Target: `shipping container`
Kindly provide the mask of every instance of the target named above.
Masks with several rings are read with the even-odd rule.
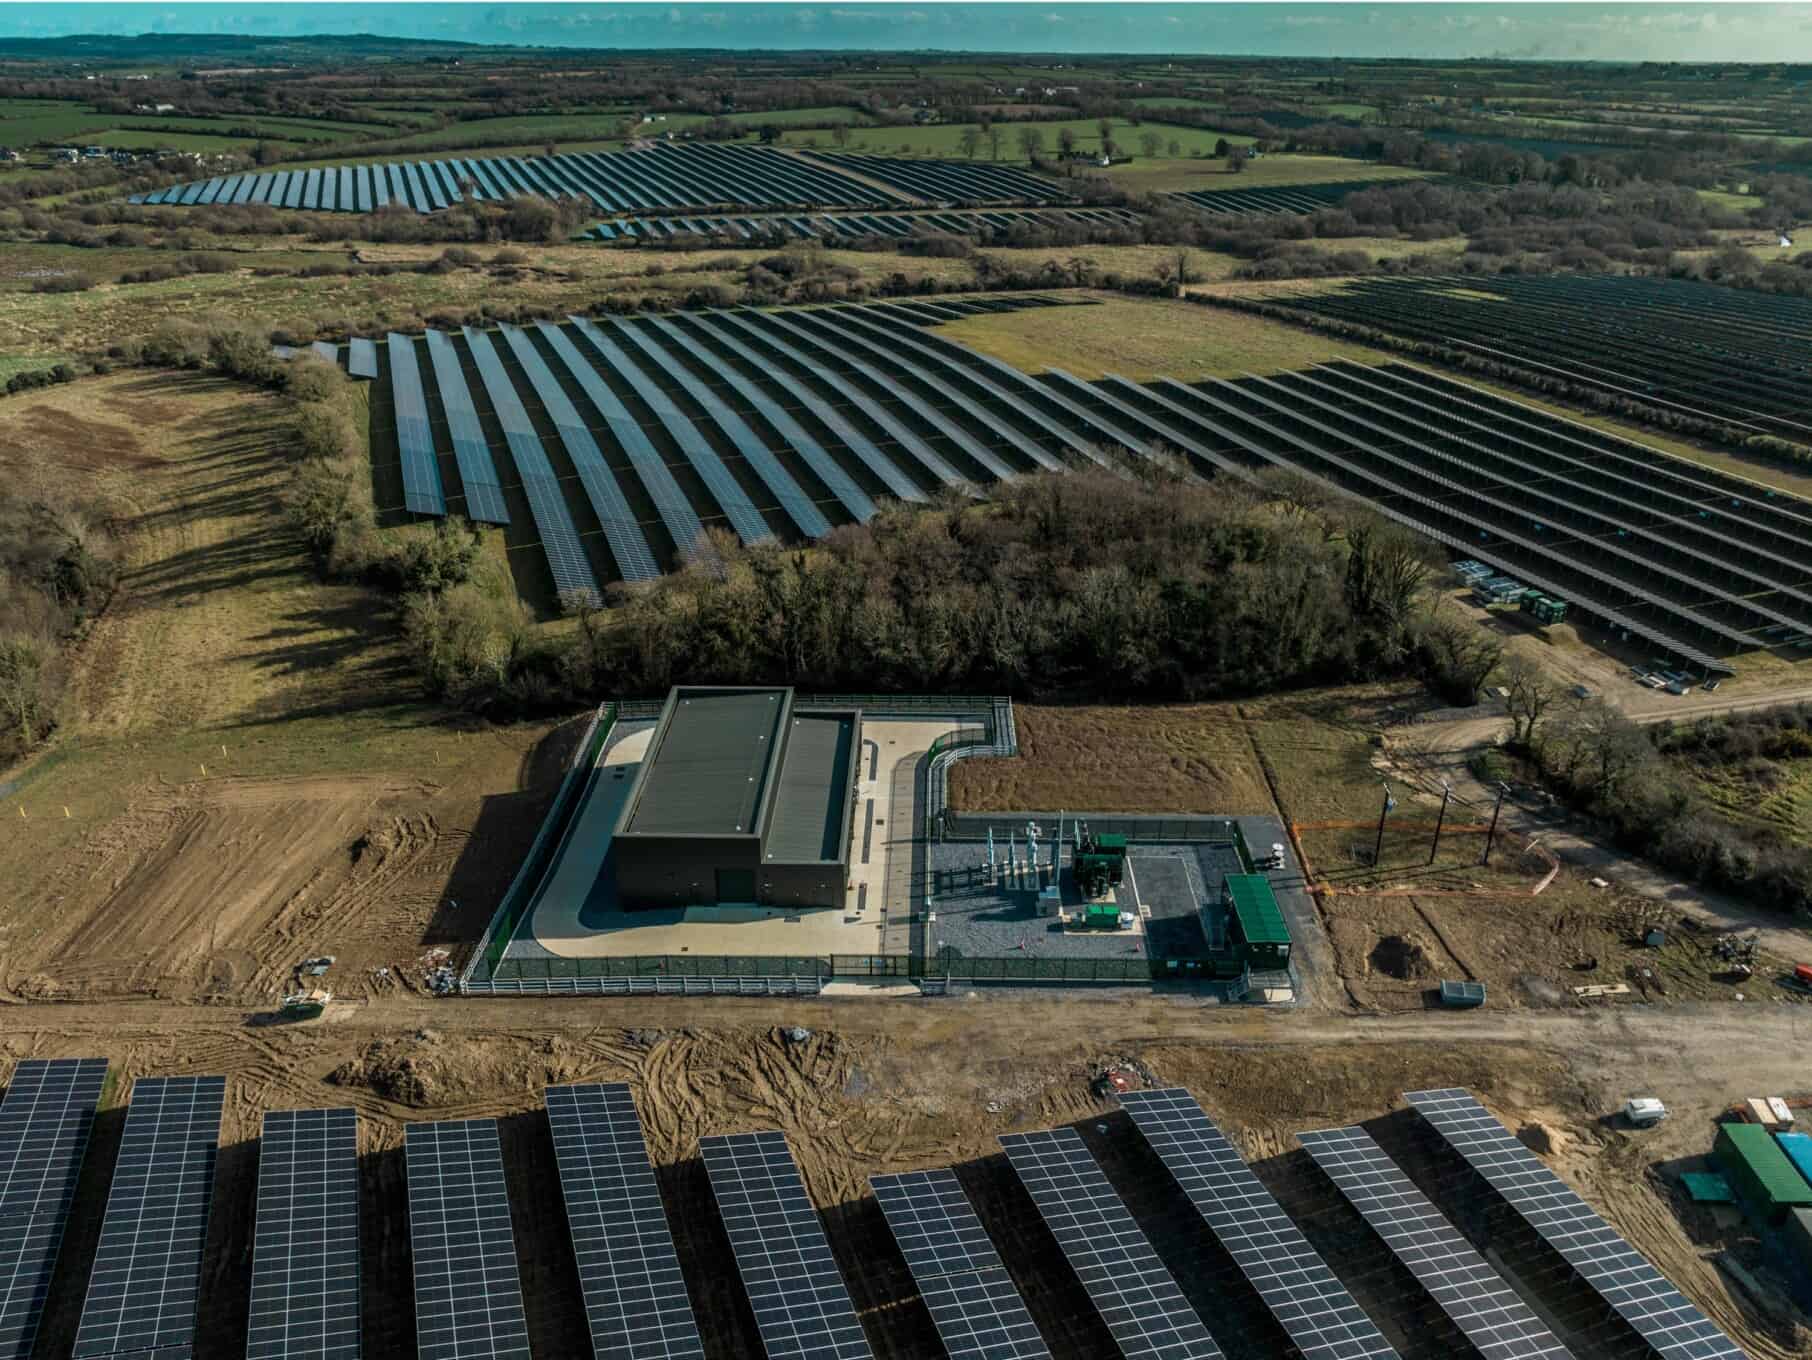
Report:
[[[1795,1132],[1787,1132],[1776,1135],[1777,1143],[1790,1162],[1807,1182],[1812,1186],[1812,1135]]]
[[[1730,1122],[1721,1125],[1712,1150],[1713,1157],[1749,1208],[1758,1213],[1770,1224],[1778,1224],[1792,1208],[1812,1207],[1812,1183],[1800,1174],[1773,1136],[1765,1129],[1752,1124]]]

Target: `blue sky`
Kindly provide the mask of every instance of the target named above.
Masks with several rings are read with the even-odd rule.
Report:
[[[1744,61],[1812,60],[1812,6],[1779,4],[1286,4],[940,4],[906,0],[817,4],[498,4],[494,3],[308,4],[15,3],[0,4],[0,37],[43,37],[82,33],[231,33],[277,35],[352,33],[557,46],[622,48],[917,49],[1053,53],[1130,52],[1307,56]]]

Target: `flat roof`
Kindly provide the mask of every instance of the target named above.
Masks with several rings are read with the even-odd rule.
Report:
[[[651,749],[645,757],[636,802],[620,835],[757,835],[757,820],[779,746],[782,719],[790,707],[790,692],[784,688],[678,688],[671,695]]]
[[[774,797],[762,862],[787,864],[843,861],[850,828],[846,816],[857,721],[854,712],[794,712],[789,721],[785,757]]]
[[[1227,874],[1224,882],[1244,939],[1248,944],[1267,944],[1286,945],[1291,943],[1290,934],[1268,879],[1259,874]]]

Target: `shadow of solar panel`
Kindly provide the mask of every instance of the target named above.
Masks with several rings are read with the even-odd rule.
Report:
[[[867,1360],[872,1354],[817,1214],[808,1198],[782,1134],[770,1132],[704,1137],[699,1147],[762,1340],[769,1357],[799,1357],[803,1360]]]
[[[470,1357],[530,1357],[530,1351],[497,1126],[493,1119],[407,1125],[404,1134],[419,1360],[466,1360]]]
[[[1395,1360],[1397,1354],[1266,1188],[1190,1094],[1180,1087],[1124,1093],[1120,1104],[1307,1360]]]
[[[202,1254],[205,1242],[225,1085],[223,1076],[142,1078],[134,1085],[72,1357],[80,1360],[164,1349],[185,1355],[193,1340]]]
[[[1740,1360],[1744,1353],[1611,1226],[1463,1088],[1405,1092],[1405,1097],[1437,1133],[1665,1360]]]
[[[0,1108],[0,1359],[24,1360],[31,1355],[107,1070],[107,1060],[97,1059],[25,1059],[16,1065]]]
[[[1487,1360],[1572,1360],[1571,1353],[1523,1300],[1361,1128],[1344,1128],[1298,1133],[1298,1137],[1314,1161]]]
[[[351,1108],[267,1111],[262,1123],[246,1360],[357,1360],[361,1356],[359,1202],[356,1111]]]
[[[1051,1354],[953,1172],[944,1169],[871,1177],[869,1181],[951,1360],[1038,1360]]]
[[[432,329],[425,333],[436,382],[445,414],[467,503],[468,518],[497,525],[511,522],[495,466],[468,387],[457,349],[446,335]]]
[[[600,603],[602,595],[541,440],[500,361],[489,334],[468,326],[462,330],[492,407],[500,422],[530,507],[559,598]]]
[[[547,1087],[546,1105],[595,1355],[601,1360],[675,1360],[703,1356],[704,1351],[632,1096],[626,1083]]]
[[[1216,1358],[1223,1354],[1077,1132],[1065,1129],[1004,1135],[999,1138],[1012,1166],[1126,1359],[1183,1360],[1190,1357]]]

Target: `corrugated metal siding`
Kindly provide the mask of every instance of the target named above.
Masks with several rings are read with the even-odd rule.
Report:
[[[837,862],[844,858],[847,826],[843,823],[849,772],[857,726],[852,715],[794,713],[788,735],[785,758],[776,789],[764,849],[765,864]]]
[[[1746,1194],[1772,1207],[1812,1206],[1812,1186],[1798,1172],[1769,1132],[1757,1125],[1742,1123],[1723,1124],[1714,1145],[1714,1156]]]
[[[1268,881],[1260,875],[1230,874],[1224,880],[1245,941],[1249,944],[1290,944],[1290,934]]]

